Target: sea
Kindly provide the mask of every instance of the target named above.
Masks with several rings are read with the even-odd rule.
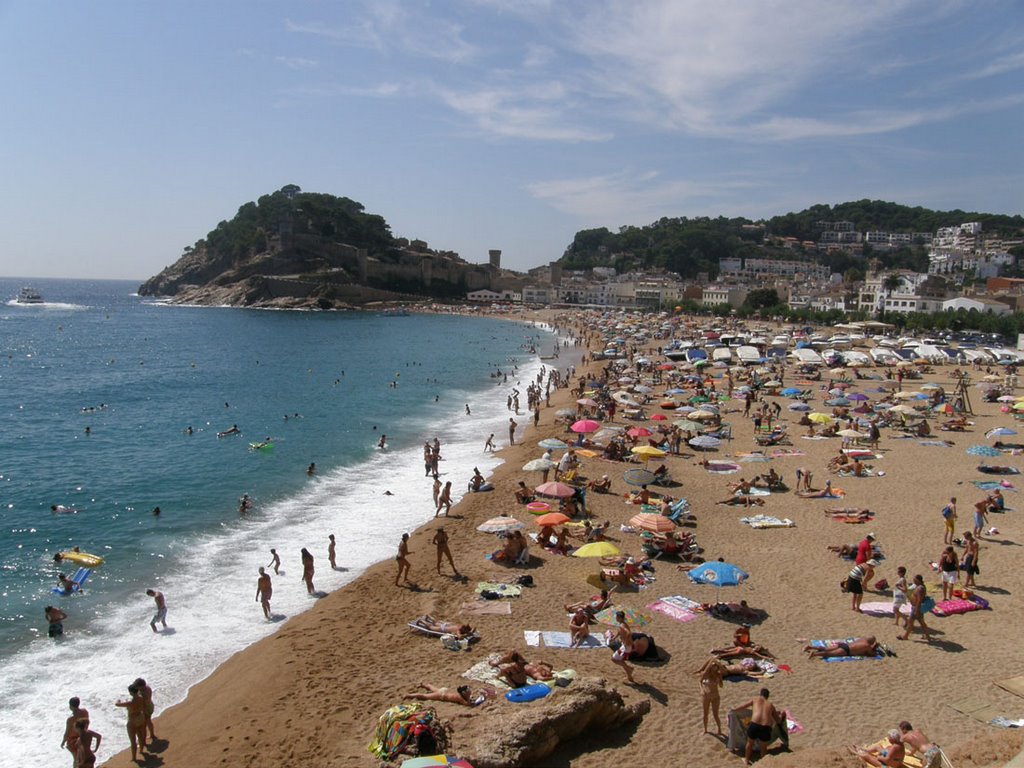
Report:
[[[0,670],[0,725],[7,764],[58,766],[71,757],[59,747],[70,696],[79,696],[103,738],[100,761],[127,745],[123,710],[113,706],[134,679],[143,676],[154,689],[157,712],[185,698],[188,689],[232,655],[316,603],[301,583],[300,550],[307,547],[315,557],[317,593],[335,591],[396,550],[401,534],[432,518],[431,479],[424,476],[423,441],[441,440],[441,481],[452,480],[455,499],[464,493],[474,466],[487,475],[500,461],[482,448],[492,432],[499,446],[507,443],[509,393],[524,390],[542,369],[539,354],[560,343],[552,328],[520,321],[455,315],[253,310],[221,307],[181,307],[137,296],[134,281],[34,280],[45,303],[25,306],[14,300],[25,280],[0,279]],[[77,566],[53,563],[53,554],[75,548],[104,558],[77,595],[52,594],[59,571],[71,575]],[[254,599],[258,567],[270,564],[272,547],[282,556],[281,574],[274,577],[273,620],[266,620]],[[57,606],[68,614],[63,638],[47,637],[44,607]],[[168,629],[154,633],[149,626],[155,607],[147,588],[166,595]],[[328,534],[337,535],[337,571],[327,561]],[[246,515],[238,511],[243,493],[254,501]],[[236,424],[241,434],[217,437]],[[269,438],[273,448],[252,449]]]

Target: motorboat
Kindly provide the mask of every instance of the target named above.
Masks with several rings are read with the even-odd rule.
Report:
[[[728,363],[732,357],[732,350],[726,346],[720,346],[712,349],[712,360],[715,362],[723,362]]]
[[[756,347],[748,345],[741,345],[736,350],[736,354],[741,364],[746,365],[756,364],[762,362],[762,357],[760,352]]]
[[[22,287],[16,300],[20,304],[43,304],[44,300],[38,290],[30,287]]]
[[[869,348],[869,354],[876,364],[882,366],[890,366],[895,365],[901,361],[901,358],[892,351],[892,349],[884,347]]]
[[[824,361],[818,352],[809,347],[803,347],[792,350],[791,355],[798,364],[805,365],[823,365]]]

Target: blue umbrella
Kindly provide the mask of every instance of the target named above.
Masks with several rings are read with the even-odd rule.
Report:
[[[808,404],[801,402],[795,402],[788,405],[787,408],[792,411],[808,411],[812,408]]]
[[[787,396],[796,395],[803,391],[798,388],[791,387],[781,390],[780,395]]]
[[[985,445],[974,445],[965,450],[968,455],[979,456],[992,457],[1001,455],[1001,452],[997,449],[993,447]]]
[[[641,486],[653,484],[657,478],[653,472],[643,469],[636,468],[625,471],[623,475],[623,479],[627,484],[635,486]]]
[[[688,575],[694,583],[708,584],[716,586],[725,586],[738,585],[750,576],[737,566],[729,563],[715,561],[705,563],[690,571]]]
[[[999,427],[988,431],[985,436],[989,438],[996,437],[1017,435],[1017,432],[1011,429],[1003,427]]]
[[[832,406],[840,406],[844,407],[850,405],[851,401],[844,397],[837,397],[825,401],[825,405]]]

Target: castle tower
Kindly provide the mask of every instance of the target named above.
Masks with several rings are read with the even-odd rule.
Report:
[[[489,263],[492,268],[496,270],[500,269],[500,264],[501,250],[493,250],[489,250]]]

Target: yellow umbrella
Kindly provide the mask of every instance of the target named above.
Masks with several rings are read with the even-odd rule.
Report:
[[[586,449],[576,449],[575,453],[579,456],[582,456],[586,458],[593,458],[599,455],[598,452],[592,450]]]
[[[1024,410],[1024,402],[1019,402],[1014,404],[1013,409],[1016,410]]]
[[[620,550],[612,543],[605,541],[599,541],[586,544],[575,550],[572,554],[575,557],[605,557],[620,554]]]
[[[631,449],[631,453],[649,458],[659,457],[663,457],[667,454],[660,449],[647,445],[640,445],[642,446],[637,446]]]
[[[833,421],[833,417],[827,414],[821,413],[812,413],[808,415],[808,419],[814,423],[823,424],[829,423]]]

